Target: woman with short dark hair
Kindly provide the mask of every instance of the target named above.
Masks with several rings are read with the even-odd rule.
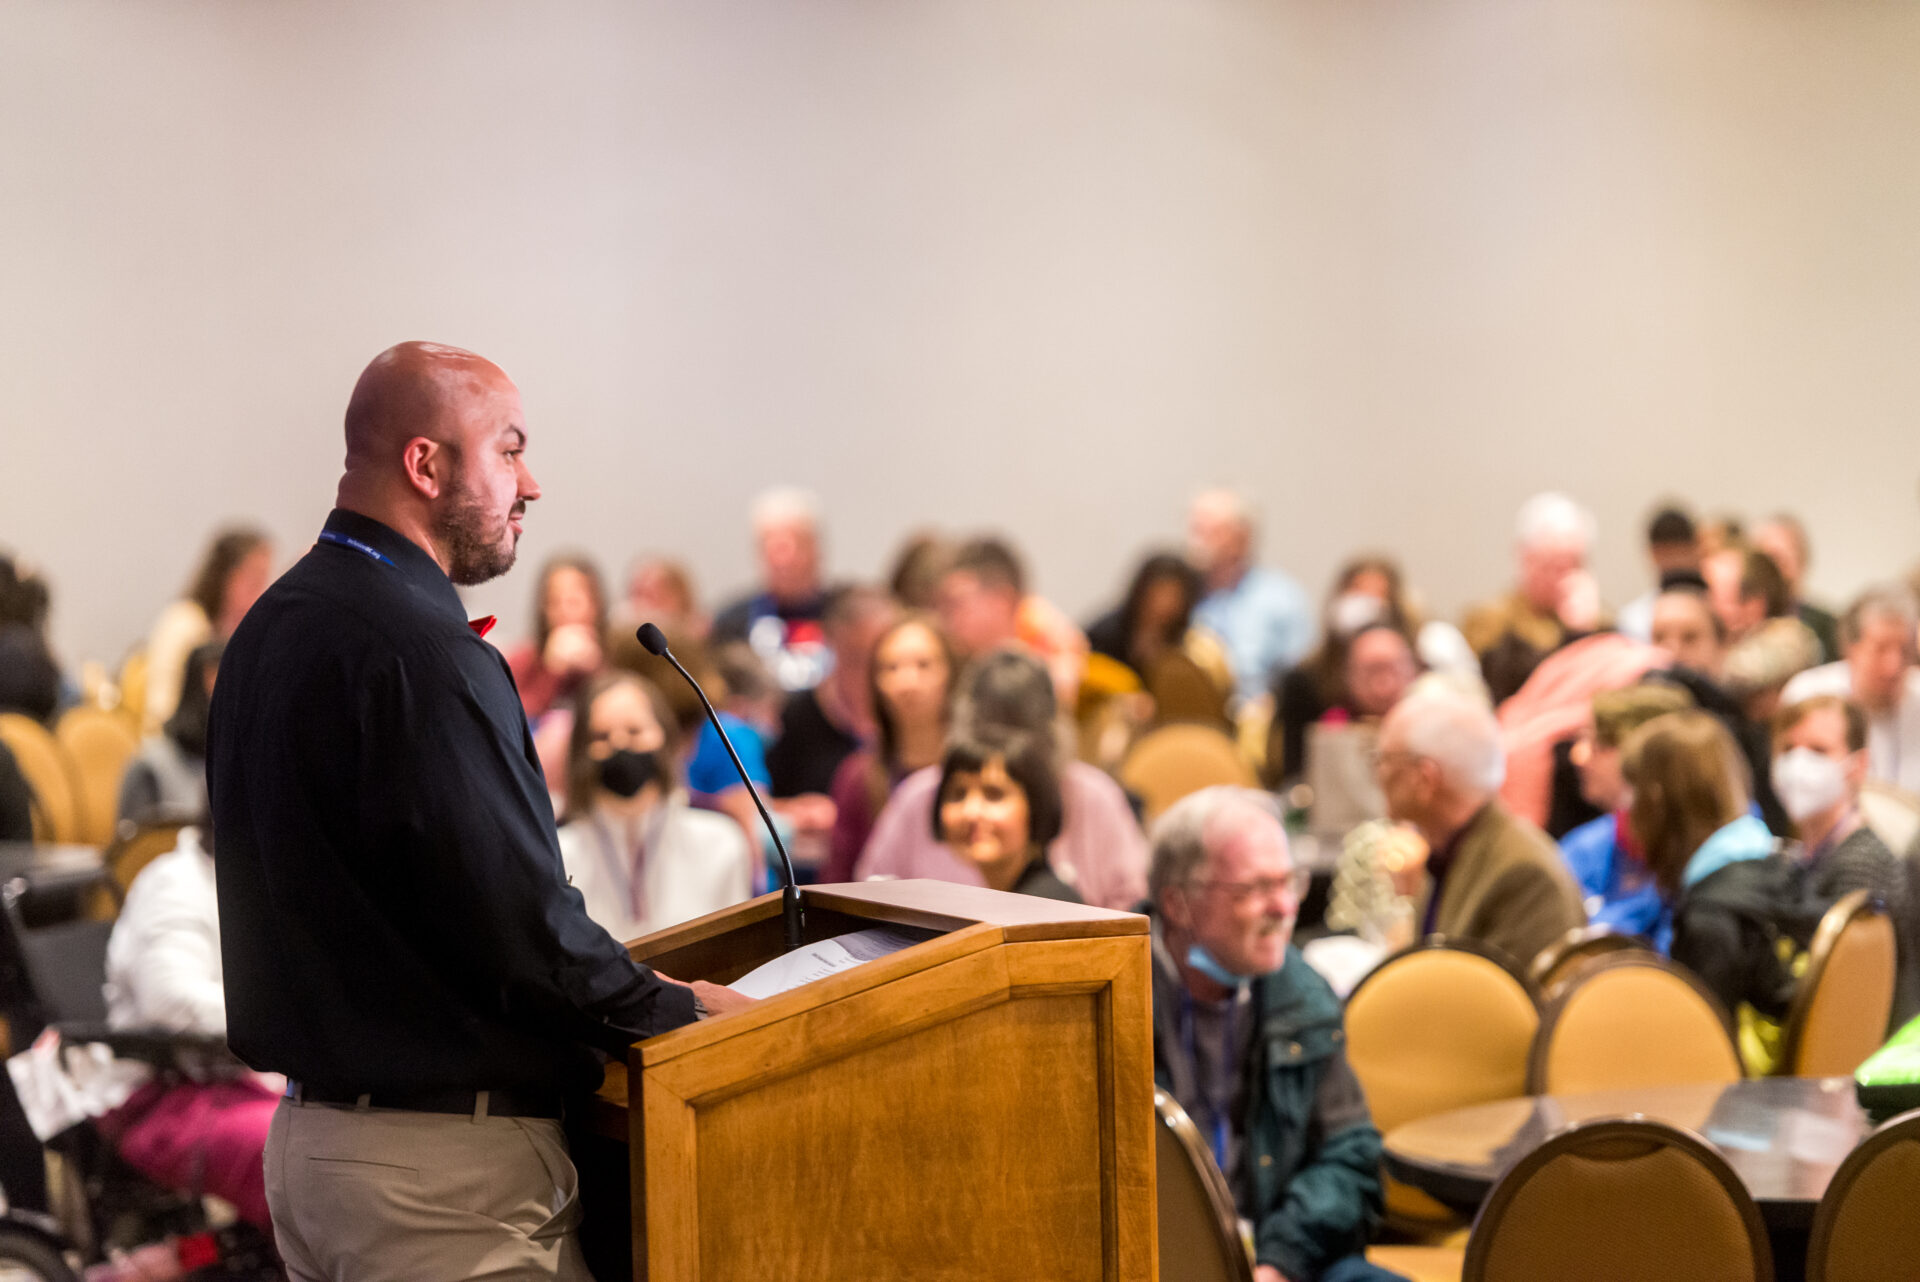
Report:
[[[932,817],[933,832],[962,860],[977,870],[990,889],[1083,903],[1080,896],[1051,870],[1045,852],[1062,827],[1061,795],[1049,745],[1037,736],[1005,731],[989,731],[957,737],[946,749]]]

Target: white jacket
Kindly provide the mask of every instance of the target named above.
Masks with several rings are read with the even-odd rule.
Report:
[[[175,849],[156,858],[136,877],[108,941],[106,995],[110,1027],[158,1027],[173,1031],[225,1036],[224,992],[214,862],[201,846],[198,828],[183,829]]]
[[[649,812],[638,832],[627,832],[598,814],[568,823],[559,830],[559,844],[569,881],[584,896],[588,915],[622,943],[748,899],[752,893],[753,857],[739,825],[729,817],[688,807],[682,794],[676,794]]]

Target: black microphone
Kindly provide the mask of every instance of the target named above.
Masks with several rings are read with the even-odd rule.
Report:
[[[804,902],[796,881],[790,857],[759,793],[746,771],[713,706],[699,684],[672,653],[665,636],[657,626],[650,622],[639,626],[636,634],[638,641],[652,655],[664,658],[695,691],[760,815],[780,857],[783,878],[782,907],[786,951],[792,951],[802,946],[804,930]]]

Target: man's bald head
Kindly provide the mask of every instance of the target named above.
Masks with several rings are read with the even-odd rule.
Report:
[[[434,343],[417,341],[398,344],[377,355],[359,376],[344,416],[348,471],[396,462],[398,449],[409,439],[420,435],[443,443],[458,444],[454,411],[464,399],[485,395],[500,384],[512,385],[498,366],[468,350]]]
[[[499,367],[470,351],[434,343],[406,342],[385,350],[366,367],[356,383],[345,415],[346,462],[337,505],[387,524],[430,551],[455,583],[477,583],[505,572],[512,564],[526,504],[540,494],[524,465],[526,429],[517,388]]]

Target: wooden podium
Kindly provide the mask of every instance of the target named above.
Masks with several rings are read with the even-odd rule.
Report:
[[[611,1065],[592,1120],[597,1131],[630,1144],[635,1277],[653,1282],[893,1282],[897,1279],[1150,1282],[1157,1272],[1148,922],[1140,916],[929,880],[806,887],[809,941],[885,924],[941,932],[925,942],[761,1002],[749,1010],[700,1022],[633,1045],[626,1071]],[[777,893],[630,943],[632,956],[678,979],[728,983],[782,952]]]

